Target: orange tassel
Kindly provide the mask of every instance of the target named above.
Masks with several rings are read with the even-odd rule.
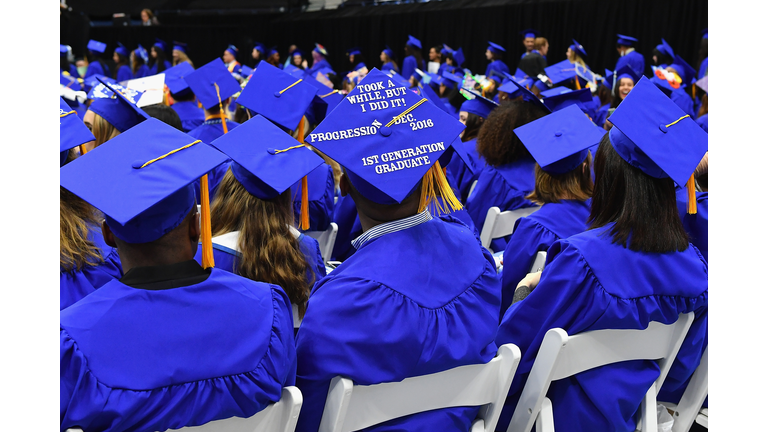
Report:
[[[218,84],[214,82],[214,85],[216,89],[218,101],[219,108],[220,110],[219,112],[222,123],[222,126],[224,134],[228,133],[228,129],[226,123],[226,117],[222,103],[220,95],[219,88]]]
[[[170,106],[169,95],[169,89],[166,84],[165,86],[164,84],[163,95],[162,105]]]
[[[577,76],[575,79],[575,85],[577,90],[581,90],[581,86],[578,78]]]
[[[215,267],[213,252],[212,243],[211,220],[207,174],[201,177],[200,187],[201,195],[201,231],[202,253],[202,265],[204,269]]]
[[[436,216],[459,210],[463,207],[460,202],[456,197],[445,176],[444,172],[438,161],[427,171],[422,180],[422,185],[420,202],[418,211],[421,212],[428,208],[432,214]],[[442,205],[438,197],[441,197],[445,206]]]
[[[692,174],[686,185],[688,194],[688,198],[687,213],[690,214],[697,214],[697,204],[695,192],[695,180]]]
[[[696,97],[696,85],[694,85],[696,84],[692,85],[692,96],[694,100]]]
[[[87,151],[84,144],[80,144],[82,145],[79,145],[80,154],[82,157],[82,155],[86,154]]]
[[[302,196],[301,201],[300,216],[301,230],[305,231],[309,229],[309,221],[308,198],[308,179],[306,175],[302,179]]]

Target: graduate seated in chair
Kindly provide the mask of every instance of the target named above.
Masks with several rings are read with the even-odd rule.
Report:
[[[494,357],[497,347],[492,343],[498,322],[500,286],[493,259],[470,229],[450,214],[438,215],[461,206],[450,189],[437,160],[457,137],[464,126],[444,111],[412,92],[399,91],[406,104],[363,113],[358,105],[342,103],[309,135],[308,142],[345,168],[341,183],[342,195],[353,198],[364,233],[352,241],[357,251],[313,288],[302,325],[297,335],[297,385],[303,393],[304,402],[297,427],[297,431],[318,431],[331,378],[340,375],[352,379],[356,384],[369,385],[433,373],[468,364],[485,363]],[[417,430],[468,431],[479,407],[460,407],[432,411],[396,419],[369,430]],[[350,94],[356,96],[367,88],[405,88],[374,68]],[[361,135],[341,139],[338,130],[359,130]],[[405,118],[416,120],[422,128],[413,130]],[[435,208],[438,196],[444,204],[442,209]]]
[[[207,197],[202,197],[202,217],[198,214],[192,181],[228,159],[223,153],[155,119],[150,119],[115,138],[109,145],[69,163],[60,170],[61,186],[101,210],[107,218],[101,226],[106,244],[117,248],[125,275],[111,281],[60,313],[60,430],[76,426],[86,431],[165,431],[231,417],[249,417],[280,399],[282,387],[294,385],[296,364],[292,314],[289,298],[279,286],[253,281],[213,267]],[[202,231],[204,266],[193,260]]]

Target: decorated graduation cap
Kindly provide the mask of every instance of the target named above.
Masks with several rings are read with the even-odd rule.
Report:
[[[629,78],[635,83],[639,82],[640,78],[634,70],[628,65],[625,65],[616,72],[617,78],[617,83],[620,83],[621,78]]]
[[[261,62],[251,77],[251,85],[246,86],[237,100],[239,104],[260,114],[275,123],[291,131],[304,122],[299,121],[320,89],[316,86],[308,82],[311,78],[306,80],[289,75],[271,64],[265,62]],[[323,94],[331,92],[328,88]]]
[[[708,148],[708,135],[690,116],[686,114],[644,76],[609,118],[614,126],[609,133],[610,140],[617,153],[628,163],[653,178],[670,178],[681,186],[687,183],[689,197],[688,214],[696,214],[695,183],[692,175]]]
[[[241,90],[240,86],[237,80],[233,77],[224,64],[220,57],[216,59],[185,76],[183,78],[195,94],[205,109],[209,109],[217,105],[221,106],[222,102]]]
[[[416,38],[411,35],[408,35],[408,40],[406,44],[410,46],[419,49],[423,48],[422,47],[422,45],[419,39]]]
[[[123,133],[146,120],[150,117],[140,108],[136,104],[139,99],[132,96],[136,93],[119,90],[116,85],[98,79],[106,87],[105,91],[111,91],[110,97],[96,97],[90,105],[88,109],[102,117],[119,131]]]
[[[536,30],[532,29],[527,29],[520,32],[520,34],[525,38],[534,38],[539,37],[540,33]]]
[[[107,46],[106,43],[101,42],[94,40],[89,40],[87,47],[90,51],[97,53],[102,54],[105,52]]]
[[[495,54],[502,54],[506,52],[506,50],[501,46],[500,45],[490,41],[488,41],[489,46],[487,47],[487,51],[488,50]]]
[[[436,199],[439,194],[451,209],[460,209],[461,205],[454,195],[437,161],[464,128],[460,122],[424,98],[408,90],[377,69],[373,69],[346,98],[308,137],[308,143],[345,167],[345,172],[354,188],[364,197],[377,203],[387,205],[400,203],[410,195],[421,180],[422,190],[419,211],[434,206],[439,211],[447,210]]]
[[[117,83],[111,82],[106,80],[102,80],[97,77],[97,84],[93,86],[87,95],[87,99],[112,98],[114,94],[113,90],[116,90],[131,101],[137,103],[142,96],[142,92],[124,86]],[[107,83],[111,86],[109,87],[103,83]]]
[[[156,42],[153,45],[153,46],[158,48],[163,51],[165,51],[167,50],[167,46],[166,42],[158,38],[155,38]]]
[[[171,94],[179,95],[191,90],[185,79],[185,77],[190,75],[196,70],[187,62],[182,62],[177,65],[164,71],[165,77],[165,84],[168,88]]]
[[[577,53],[582,57],[587,57],[587,54],[583,46],[574,39],[572,39],[573,43],[569,48]]]
[[[112,139],[109,145],[100,147],[85,157],[78,158],[60,169],[60,185],[104,212],[107,225],[116,237],[128,243],[145,243],[155,241],[178,226],[196,205],[193,182],[227,160],[227,155],[156,119],[152,118]],[[207,200],[207,186],[202,184],[201,223],[203,250],[203,268],[213,267],[213,257],[211,244],[209,204]]]
[[[76,112],[65,102],[63,98],[60,98],[60,166],[63,166],[66,161],[68,150],[96,139],[78,116]],[[81,154],[85,154],[84,148],[81,147]]]
[[[670,58],[674,58],[675,54],[672,48],[667,42],[664,38],[661,39],[662,43],[661,44],[656,46],[656,49],[663,54],[664,54],[670,57]]]
[[[683,84],[687,85],[693,83],[696,78],[696,70],[686,62],[683,58],[678,55],[675,55],[673,63],[667,67],[673,68],[681,78]]]
[[[117,43],[118,47],[115,50],[115,52],[127,58],[130,55],[128,50],[122,43],[118,42]]]
[[[329,54],[328,53],[325,47],[322,45],[318,43],[315,43],[315,48],[312,50],[323,56],[327,56]]]
[[[553,112],[559,111],[572,105],[576,105],[581,111],[585,113],[589,111],[589,106],[592,102],[591,90],[587,89],[580,89],[582,90],[571,91],[548,97],[543,100],[543,104],[549,108]]]
[[[187,44],[182,42],[174,41],[173,44],[173,50],[177,50],[186,53]]]
[[[459,110],[474,114],[483,118],[487,118],[493,109],[499,106],[497,103],[484,97],[473,90],[461,89],[460,92],[467,100],[463,102]]]
[[[149,58],[149,54],[145,48],[141,45],[139,44],[135,51],[136,55],[137,55],[146,63],[148,62]]]
[[[561,110],[514,129],[515,135],[519,138],[542,169],[549,174],[558,175],[567,173],[577,168],[586,160],[589,148],[599,143],[605,133],[603,129],[597,126],[591,121],[575,106],[571,105]]]
[[[541,108],[547,113],[551,113],[551,110],[535,95],[521,84],[514,80],[510,80],[511,83],[517,87],[521,94],[523,100],[531,103]]]
[[[635,45],[638,41],[639,40],[633,37],[620,34],[617,34],[618,39],[616,44],[630,47],[634,47]]]
[[[83,80],[83,84],[85,89],[90,92],[93,88],[97,86],[102,82],[106,82],[112,84],[117,84],[117,81],[109,77],[100,74],[96,74],[84,79]]]
[[[275,198],[299,181],[325,161],[307,147],[299,143],[264,117],[258,114],[229,133],[215,140],[211,144],[232,159],[231,170],[235,177],[249,193],[263,200]]]
[[[239,50],[238,49],[238,48],[231,44],[224,50],[236,57]]]

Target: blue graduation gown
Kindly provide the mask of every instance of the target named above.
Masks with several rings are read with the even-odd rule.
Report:
[[[698,125],[706,132],[708,132],[708,113],[703,115],[695,120]]]
[[[149,75],[155,75],[159,73],[158,70],[158,64],[156,63],[151,67],[149,69]],[[164,61],[165,68],[162,72],[172,67],[172,64],[167,60]]]
[[[298,360],[297,383],[304,399],[296,431],[317,431],[325,402],[330,380],[337,375],[348,377],[357,384],[368,385],[438,372],[463,365],[485,363],[495,356],[497,348],[493,341],[498,322],[499,298],[499,280],[492,258],[466,226],[447,215],[368,241],[353,255],[315,286],[309,300],[306,314],[297,335],[296,346]],[[393,420],[371,428],[366,431],[401,430],[468,431],[479,407],[463,407],[431,411]]]
[[[416,58],[413,56],[407,56],[403,61],[402,71],[401,75],[407,80],[415,73],[415,69],[418,68],[422,71],[426,73],[427,69],[423,59],[422,60],[421,65],[418,64]]]
[[[698,365],[705,346],[704,341],[707,332],[708,268],[706,262],[694,246],[683,251],[660,254],[636,252],[612,243],[609,231],[614,224],[557,241],[550,247],[540,283],[527,298],[511,306],[504,315],[496,337],[496,344],[514,343],[521,349],[522,359],[513,379],[511,389],[496,430],[506,430],[545,333],[552,328],[562,328],[571,335],[593,330],[608,329],[645,329],[651,320],[669,324],[677,320],[679,313],[695,312],[695,319],[663,386],[669,389],[678,388],[688,379]],[[633,431],[635,427],[633,416],[650,386],[660,373],[656,361],[629,361],[597,368],[552,383],[547,395],[552,402],[555,428],[560,432],[579,431]]]
[[[324,163],[311,171],[307,176],[308,183],[309,229],[306,231],[324,231],[330,226],[334,203],[334,198],[335,186],[333,174],[333,169],[328,165]],[[301,179],[291,187],[291,195],[293,199],[293,205],[295,221],[300,221],[301,199],[302,194]]]
[[[517,221],[514,231],[504,251],[503,260],[504,266],[502,274],[502,296],[501,317],[511,304],[517,284],[524,278],[529,271],[538,251],[547,251],[555,241],[566,238],[585,231],[588,226],[587,221],[590,213],[591,199],[586,201],[570,200],[563,200],[558,203],[547,203],[534,213]]]
[[[133,75],[133,79],[141,78],[143,77],[150,76],[150,71],[148,66],[144,64],[143,63]]]
[[[473,138],[465,142],[462,142],[465,151],[473,165],[475,171],[474,175],[464,162],[458,155],[454,153],[449,163],[446,167],[447,177],[457,188],[459,193],[458,197],[462,203],[466,203],[472,183],[478,179],[481,169],[485,164],[484,160],[477,151],[476,144],[477,139]]]
[[[678,210],[686,232],[689,236],[690,242],[699,249],[705,260],[708,260],[708,192],[696,192],[697,210],[697,214],[691,216],[687,212],[687,206],[688,200],[686,187],[682,187],[676,186],[676,199]]]
[[[202,124],[205,119],[205,115],[203,109],[199,107],[196,101],[183,101],[174,103],[171,107],[176,111],[181,121],[184,132],[189,132]],[[228,122],[228,128],[230,123]]]
[[[128,65],[123,65],[117,70],[117,74],[116,81],[120,82],[129,80],[133,79],[133,75],[131,69]]]
[[[87,78],[93,75],[97,75],[111,76],[110,72],[108,68],[105,63],[105,68],[102,68],[101,64],[97,61],[89,63],[85,74],[83,78]]]
[[[363,232],[359,219],[355,203],[350,195],[340,196],[334,207],[332,215],[332,221],[338,225],[337,237],[332,254],[332,260],[344,261],[350,256],[355,253],[356,249],[352,246],[351,242]]]
[[[74,271],[68,272],[60,271],[60,310],[68,307],[94,291],[113,279],[118,279],[123,276],[121,264],[117,250],[107,245],[103,239],[100,226],[91,225],[89,229],[88,237],[98,249],[103,261],[96,266],[87,265],[80,271]]]
[[[224,134],[223,128],[220,119],[216,118],[205,121],[198,127],[186,133],[195,139],[199,139],[204,143],[209,144],[220,137]],[[215,196],[216,188],[223,178],[229,166],[229,162],[220,165],[208,173],[209,198],[212,203]],[[226,123],[229,131],[240,125],[236,122],[227,120]],[[200,197],[200,178],[195,183],[196,196]]]
[[[628,66],[639,76],[643,76],[645,71],[645,61],[643,55],[636,51],[633,51],[619,58],[616,64],[614,71],[618,71],[620,69],[624,66]]]
[[[610,108],[610,103],[601,106],[598,111],[593,121],[598,127],[603,127],[608,116],[608,112]],[[594,152],[593,155],[594,157]]]
[[[494,60],[493,62],[489,63],[486,69],[485,74],[486,78],[490,76],[492,70],[493,71],[494,70],[500,72],[504,72],[508,73],[510,72],[508,67],[505,63],[500,60]]]
[[[692,98],[686,93],[684,88],[681,87],[672,91],[670,98],[676,104],[687,114],[694,118],[695,118],[694,104]]]
[[[324,58],[319,61],[314,63],[311,67],[305,70],[305,76],[312,77],[320,70],[324,68],[328,68],[333,70],[329,62]]]
[[[386,72],[390,70],[397,72],[399,72],[399,70],[395,68],[394,64],[391,62],[387,62],[382,65],[381,70],[382,72]]]
[[[224,236],[231,236],[226,243],[224,241],[216,242],[220,237],[216,237],[212,238],[215,267],[238,275],[236,270],[242,255],[237,247],[237,239],[238,233],[229,233]],[[307,279],[311,285],[323,278],[326,274],[326,270],[319,246],[318,242],[314,238],[298,233],[299,247],[304,256],[309,267],[308,270]],[[202,247],[199,245],[194,259],[198,262],[202,264]]]
[[[494,206],[499,207],[501,211],[512,210],[535,206],[532,202],[524,198],[535,188],[535,174],[534,170],[535,162],[530,157],[497,167],[487,165],[480,171],[477,184],[473,192],[467,199],[466,208],[476,226],[481,232],[489,209]],[[490,247],[494,251],[501,251],[505,249],[509,236],[493,240]]]
[[[249,417],[279,399],[282,387],[294,385],[296,361],[292,310],[287,296],[280,287],[257,282],[214,268],[205,281],[187,286],[160,290],[136,289],[114,280],[60,313],[60,429],[77,426],[85,430],[114,431],[138,430],[157,431],[197,425],[232,416]]]

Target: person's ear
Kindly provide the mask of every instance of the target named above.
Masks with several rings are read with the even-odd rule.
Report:
[[[196,212],[192,219],[191,223],[189,225],[189,235],[190,239],[196,244],[199,242],[201,233],[200,218],[200,213]]]
[[[349,193],[350,187],[349,180],[345,173],[342,173],[340,180],[340,184],[339,185],[342,197],[343,196],[347,196]]]
[[[112,232],[105,221],[103,221],[102,224],[102,235],[105,242],[108,246],[117,248],[114,235]]]
[[[586,161],[582,163],[582,174],[584,174],[586,170],[587,166],[587,162]]]

